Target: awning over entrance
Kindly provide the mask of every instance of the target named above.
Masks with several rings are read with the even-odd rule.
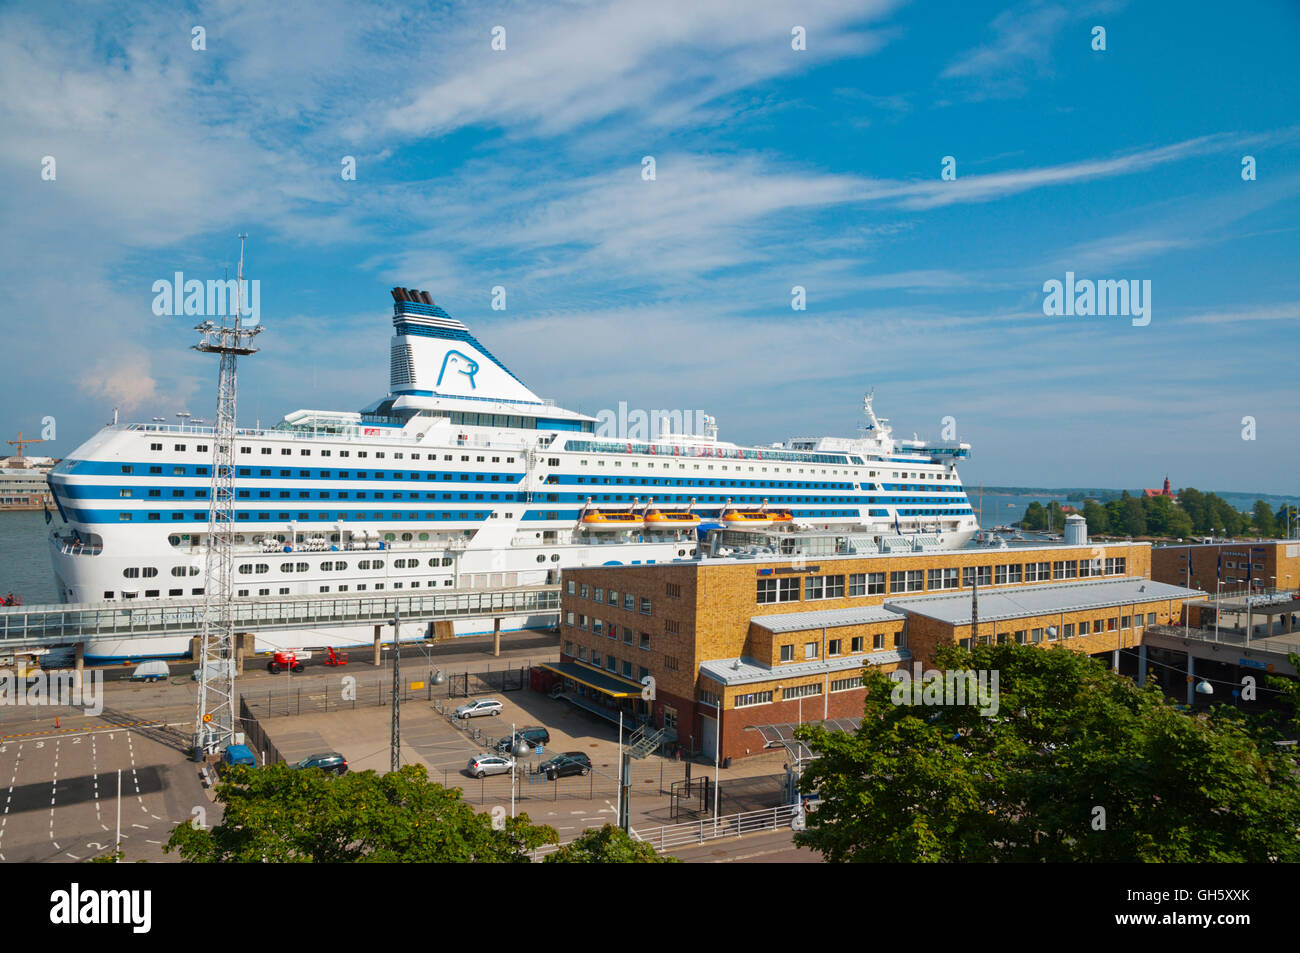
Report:
[[[538,666],[561,676],[579,683],[589,688],[614,698],[640,698],[642,689],[641,685],[612,674],[600,671],[576,662],[568,661],[555,663],[542,663]]]
[[[757,731],[763,739],[765,748],[784,747],[790,758],[796,765],[812,760],[815,756],[805,743],[794,738],[794,732],[798,725],[791,723],[747,726],[746,730]],[[838,718],[814,722],[804,722],[822,727],[829,731],[854,731],[860,726],[861,718]]]

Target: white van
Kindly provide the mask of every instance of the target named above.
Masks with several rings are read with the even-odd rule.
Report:
[[[168,664],[161,660],[153,660],[139,663],[131,676],[132,681],[154,682],[166,679],[170,673]]]

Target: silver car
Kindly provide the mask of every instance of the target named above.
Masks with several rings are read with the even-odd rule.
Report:
[[[504,707],[499,700],[488,699],[469,702],[457,708],[454,713],[455,717],[463,719],[485,715],[500,715]]]
[[[502,755],[486,753],[469,759],[467,769],[469,774],[476,778],[482,778],[488,775],[503,774],[510,773],[515,763],[513,759]]]

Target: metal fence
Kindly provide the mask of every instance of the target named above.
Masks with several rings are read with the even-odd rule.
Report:
[[[240,700],[264,717],[282,716],[392,705],[391,674],[375,671],[370,680],[342,671],[339,677],[348,676],[356,680],[347,686],[341,681],[327,686],[317,683],[304,685],[296,683],[296,677],[287,672],[279,677],[283,685],[252,692],[243,692]],[[442,696],[466,697],[466,691],[471,694],[512,691],[527,686],[531,659],[519,664],[507,663],[501,668],[448,675],[444,686],[434,686],[434,670],[416,668],[423,660],[403,660],[402,701],[434,701]],[[412,684],[420,684],[419,688],[411,688]]]
[[[691,844],[699,844],[712,839],[727,837],[738,837],[746,834],[789,827],[798,810],[798,806],[788,804],[762,810],[717,817],[702,818],[692,822],[639,830],[632,829],[631,834],[638,840],[652,844],[660,852]]]
[[[285,760],[267,734],[257,718],[250,709],[243,697],[240,697],[240,726],[245,735],[246,743],[255,752],[261,755],[263,765],[281,762]]]

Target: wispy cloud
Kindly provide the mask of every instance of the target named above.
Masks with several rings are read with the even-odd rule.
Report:
[[[466,126],[497,126],[554,134],[624,113],[661,126],[683,122],[702,106],[738,89],[839,57],[878,49],[885,39],[866,27],[884,18],[898,5],[897,0],[832,0],[793,11],[786,3],[750,0],[663,0],[649,5],[633,0],[614,0],[605,3],[569,4],[543,10],[519,5],[502,14],[476,15],[473,25],[462,22],[457,30],[462,47],[450,60],[433,63],[434,77],[382,116],[385,126],[409,135],[442,134]],[[808,36],[806,51],[791,50],[791,30],[802,25]],[[496,26],[504,27],[506,50],[493,51],[491,30]]]
[[[992,41],[962,54],[943,70],[942,78],[967,77],[984,78],[1030,65],[1041,71],[1048,67],[1051,45],[1060,29],[1070,18],[1063,6],[1047,5],[1000,13],[992,22],[989,29],[996,35]]]

